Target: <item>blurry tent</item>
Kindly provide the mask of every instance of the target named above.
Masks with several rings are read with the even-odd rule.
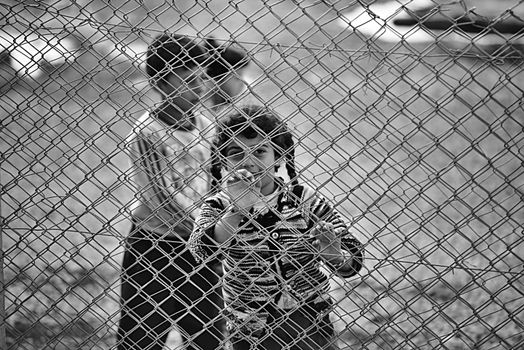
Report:
[[[359,5],[352,7],[351,11],[344,13],[340,21],[341,25],[370,38],[392,43],[406,42],[410,44],[421,43],[437,43],[450,54],[461,55],[467,53],[472,53],[479,56],[497,56],[501,58],[515,58],[522,59],[524,55],[524,2],[517,0],[501,0],[506,3],[502,7],[499,1],[457,2],[446,2],[434,0],[393,0],[384,2],[376,2],[366,5]],[[504,12],[499,11],[506,8]]]
[[[401,26],[414,26],[419,25],[432,30],[440,30],[459,29],[465,32],[472,33],[480,33],[485,32],[505,34],[520,34],[524,33],[524,21],[518,14],[513,11],[509,11],[503,14],[497,14],[494,9],[487,9],[482,12],[476,8],[469,8],[465,7],[465,3],[460,4],[457,2],[448,2],[444,4],[439,4],[433,1],[413,1],[405,5],[406,11],[403,11],[393,18],[393,24]],[[524,7],[520,10],[524,13]]]

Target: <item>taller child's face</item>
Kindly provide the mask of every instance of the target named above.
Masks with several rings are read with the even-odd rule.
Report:
[[[230,171],[238,169],[245,169],[252,173],[259,182],[261,186],[260,190],[263,195],[271,194],[275,188],[275,167],[277,160],[275,157],[275,152],[271,141],[259,135],[254,138],[248,138],[241,135],[237,135],[226,145],[226,170]]]
[[[199,102],[204,92],[203,71],[201,67],[194,67],[192,68],[182,68],[176,69],[165,78],[164,81],[159,84],[159,87],[162,91],[164,95],[164,99],[169,99],[169,102],[179,107],[183,112],[187,112]]]

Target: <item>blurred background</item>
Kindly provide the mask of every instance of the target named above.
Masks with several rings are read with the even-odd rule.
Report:
[[[270,105],[293,127],[298,142],[297,162],[302,178],[330,198],[338,210],[350,220],[353,233],[366,245],[366,268],[350,281],[332,280],[333,294],[338,304],[332,316],[338,330],[340,348],[391,349],[524,349],[523,205],[524,163],[523,109],[524,5],[523,0],[303,1],[210,0],[200,1],[77,0],[17,1],[0,0],[0,107],[2,283],[2,342],[9,349],[108,349],[114,345],[115,326],[119,316],[118,299],[122,243],[130,226],[126,211],[133,194],[126,181],[128,166],[122,143],[137,117],[158,102],[143,70],[144,54],[153,37],[165,30],[198,38],[213,37],[242,47],[252,59],[245,76],[248,87],[242,100]],[[176,329],[167,347],[177,348]]]

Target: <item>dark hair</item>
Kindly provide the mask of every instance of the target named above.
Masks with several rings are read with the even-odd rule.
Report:
[[[207,73],[209,77],[215,79],[231,71],[239,70],[245,67],[249,64],[250,60],[245,51],[242,51],[231,46],[221,45],[213,38],[209,38],[205,40],[205,47],[208,51],[209,58],[207,66]]]
[[[258,136],[269,137],[274,147],[275,158],[285,157],[286,169],[289,177],[295,186],[297,183],[297,176],[294,159],[295,155],[293,138],[291,133],[284,122],[274,113],[262,106],[250,105],[241,108],[217,122],[216,133],[211,152],[211,160],[212,188],[214,192],[218,191],[222,176],[221,171],[223,160],[226,156],[228,141],[237,134],[251,139]]]
[[[189,69],[205,63],[208,57],[205,49],[190,38],[184,35],[165,33],[157,36],[148,48],[146,62],[146,72],[149,77],[158,81],[165,78],[167,74],[171,73],[173,69],[182,68]]]

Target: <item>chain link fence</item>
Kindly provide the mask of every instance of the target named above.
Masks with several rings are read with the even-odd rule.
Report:
[[[124,242],[131,226],[127,210],[135,195],[123,142],[139,116],[160,102],[144,71],[145,52],[154,37],[166,30],[199,39],[211,37],[233,43],[247,52],[251,61],[243,77],[249,86],[239,99],[271,107],[291,126],[297,143],[296,163],[301,179],[320,191],[349,222],[351,231],[365,246],[366,260],[360,273],[346,281],[330,275],[331,294],[335,304],[331,316],[340,349],[520,349],[524,347],[524,252],[523,88],[524,1],[492,1],[325,1],[307,0],[253,1],[79,0],[0,1],[0,70],[1,223],[2,259],[1,349],[109,349],[116,345],[115,333],[120,315],[120,276]],[[172,330],[165,348],[182,346],[176,329]]]

